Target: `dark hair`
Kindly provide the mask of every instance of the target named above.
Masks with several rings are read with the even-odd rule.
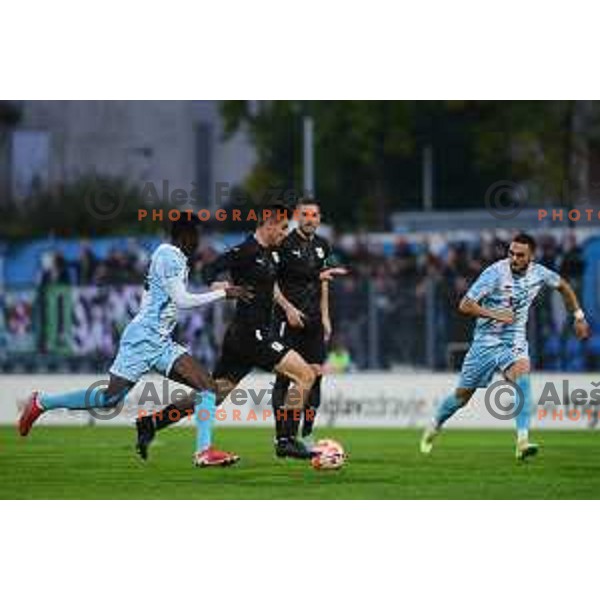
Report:
[[[537,244],[534,238],[528,234],[523,232],[521,232],[514,236],[512,241],[517,243],[524,244],[528,245],[530,249],[532,254],[535,254],[537,246]]]
[[[320,207],[320,203],[319,203],[318,199],[310,197],[303,197],[301,198],[300,198],[297,204],[298,206],[307,205],[315,205]]]
[[[172,240],[176,240],[180,238],[181,235],[187,231],[196,230],[200,222],[197,216],[193,214],[187,214],[184,219],[183,212],[179,220],[173,221],[170,226],[170,235]],[[187,217],[191,217],[188,219]]]
[[[262,225],[266,222],[274,218],[278,221],[283,218],[289,219],[291,210],[288,206],[282,203],[274,203],[263,206],[261,206],[259,210],[258,221],[258,226]]]

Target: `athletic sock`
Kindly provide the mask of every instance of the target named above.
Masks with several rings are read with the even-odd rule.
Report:
[[[43,410],[52,410],[61,408],[71,410],[85,410],[91,408],[105,408],[113,406],[126,397],[127,390],[113,397],[108,397],[103,388],[90,388],[65,393],[55,394],[49,394],[43,393],[39,395],[40,404]]]
[[[277,439],[286,438],[286,422],[284,404],[288,388],[290,384],[290,380],[280,375],[279,374],[276,378],[272,393],[271,401],[275,420],[276,437]]]
[[[190,412],[180,410],[176,405],[172,403],[157,412],[153,413],[155,427],[157,431],[176,423],[187,415],[191,416],[191,409]]]
[[[438,429],[457,411],[461,408],[462,405],[457,398],[455,393],[452,393],[445,398],[439,405],[434,416],[434,427]]]
[[[307,437],[311,435],[313,430],[315,418],[316,418],[316,409],[311,407],[306,407],[303,412],[302,430],[301,433],[302,437]]]
[[[277,444],[284,444],[289,441],[293,441],[297,436],[302,411],[300,409],[288,408],[285,407],[278,410],[276,416],[278,428],[276,439]]]
[[[302,411],[297,408],[288,409],[286,411],[286,427],[285,431],[286,433],[286,437],[290,440],[294,440],[297,436],[299,428]]]
[[[523,443],[528,441],[528,436],[530,423],[531,407],[531,388],[530,375],[527,373],[516,378],[515,384],[521,392],[518,396],[517,403],[517,414],[515,419],[516,423],[518,442]]]
[[[303,414],[302,437],[306,437],[312,434],[313,429],[316,418],[316,414],[321,402],[321,386],[322,376],[317,377],[309,395],[307,406],[304,409]]]
[[[195,414],[195,419],[197,431],[196,434],[196,451],[201,452],[212,446],[212,430],[216,412],[216,396],[213,392],[205,391],[198,393],[196,397],[198,401],[196,405]]]

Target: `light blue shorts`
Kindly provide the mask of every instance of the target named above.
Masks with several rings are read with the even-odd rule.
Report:
[[[504,372],[519,359],[529,359],[528,343],[511,344],[501,343],[497,345],[484,345],[474,342],[471,346],[464,359],[459,380],[458,387],[471,389],[487,387],[497,371]]]
[[[188,352],[186,348],[175,342],[170,338],[165,338],[139,323],[131,322],[124,331],[120,341],[118,353],[109,371],[116,376],[123,378],[131,382],[136,382],[146,373],[150,371],[156,371],[164,375],[168,376],[175,362],[179,357]]]

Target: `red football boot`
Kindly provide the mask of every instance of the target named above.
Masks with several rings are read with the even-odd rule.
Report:
[[[240,456],[227,452],[218,450],[211,446],[204,451],[195,453],[193,461],[194,466],[199,467],[222,466],[231,466],[240,460]]]
[[[27,436],[36,420],[40,417],[44,410],[40,403],[39,396],[40,395],[38,391],[34,391],[25,402],[22,407],[22,408],[18,423],[18,429],[21,436]]]

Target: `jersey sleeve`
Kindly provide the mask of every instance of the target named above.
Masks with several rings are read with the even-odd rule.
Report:
[[[178,254],[172,251],[164,250],[157,256],[156,261],[155,271],[158,277],[163,283],[166,286],[176,280],[184,281],[186,269],[186,265],[185,263]]]
[[[541,275],[544,284],[553,289],[555,289],[560,285],[561,276],[556,272],[542,265],[538,265]]]
[[[330,260],[331,262],[332,254],[331,247],[327,240],[323,240],[324,256],[324,266],[329,266]]]
[[[329,268],[340,267],[342,266],[342,262],[336,254],[330,244],[324,239],[324,250],[325,256],[323,264],[323,270]]]
[[[172,278],[167,280],[166,290],[170,297],[178,308],[185,309],[199,307],[216,301],[226,297],[226,290],[219,290],[211,291],[201,294],[197,294],[191,293],[186,290],[183,280],[176,278]]]
[[[482,272],[475,282],[471,286],[465,295],[465,297],[476,302],[478,302],[493,292],[498,282],[498,271],[493,264]]]
[[[272,251],[271,256],[276,270],[277,276],[277,280],[281,280],[287,271],[286,265],[287,261],[287,253],[280,248]]]
[[[289,254],[291,250],[289,237],[284,240],[282,244],[271,252],[272,259],[276,269],[277,275],[277,279],[281,280],[287,272],[287,266],[289,262]]]

